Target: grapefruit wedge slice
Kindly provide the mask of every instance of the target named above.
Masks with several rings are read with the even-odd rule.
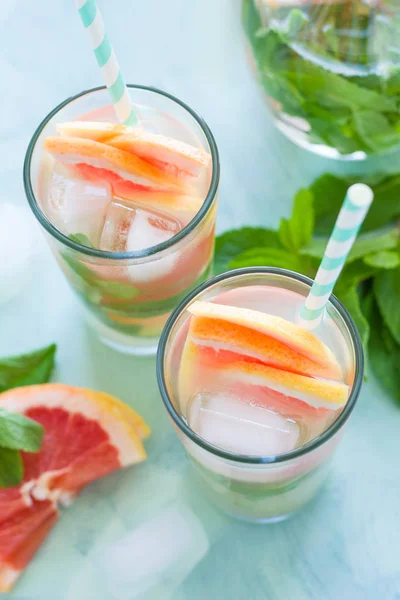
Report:
[[[246,308],[241,308],[209,302],[197,301],[188,307],[188,311],[197,317],[206,317],[229,322],[269,336],[287,346],[310,360],[339,374],[341,370],[339,364],[331,350],[312,333],[304,328],[282,318]]]
[[[252,328],[216,318],[193,316],[191,320],[190,332],[189,334],[194,343],[202,349],[209,350],[210,357],[218,363],[225,359],[232,360],[236,354],[236,360],[241,360],[245,356],[273,367],[290,371],[299,374],[342,381],[342,374],[340,366],[335,362],[325,365],[310,359],[272,336]]]
[[[142,190],[136,189],[128,182],[122,180],[114,183],[113,187],[115,196],[119,197],[125,202],[131,202],[136,206],[141,206],[145,208],[155,209],[175,217],[184,225],[190,222],[200,209],[204,200],[200,197],[192,196],[184,194],[170,192]]]
[[[210,154],[206,152],[202,149],[172,138],[157,134],[150,133],[143,130],[135,130],[130,133],[122,134],[112,138],[108,143],[114,147],[130,152],[156,165],[160,168],[176,175],[183,174],[193,177],[197,176],[210,165],[211,159]]]
[[[165,171],[133,154],[97,141],[75,137],[49,136],[44,141],[44,150],[61,163],[77,166],[82,175],[87,174],[90,178],[94,177],[105,180],[112,184],[117,181],[127,181],[138,189],[159,190],[182,191],[186,185],[177,177]]]
[[[235,381],[263,387],[283,395],[300,401],[315,408],[324,408],[335,411],[342,408],[346,404],[349,394],[349,386],[343,383],[313,378],[270,367],[262,364],[239,361],[226,364],[223,369],[227,375]]]
[[[141,441],[150,434],[150,430],[141,417],[119,400],[107,394],[59,384],[44,384],[13,389],[0,395],[0,407],[12,412],[21,413],[43,425],[45,434],[41,450],[36,454],[23,452],[24,482],[18,487],[0,491],[0,591],[7,591],[12,586],[58,518],[57,503],[68,504],[85,485],[120,468],[143,461],[147,457]]]
[[[60,123],[57,127],[57,131],[63,136],[70,136],[89,139],[109,144],[114,147],[131,153],[157,166],[161,169],[177,176],[185,174],[189,176],[198,176],[202,170],[208,167],[211,162],[210,154],[203,149],[169,137],[148,132],[142,129],[102,122],[71,121],[73,122]]]

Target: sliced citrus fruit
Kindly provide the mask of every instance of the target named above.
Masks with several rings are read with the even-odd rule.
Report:
[[[273,367],[279,368],[305,375],[342,381],[342,373],[339,365],[333,362],[328,365],[323,365],[308,358],[292,348],[271,336],[248,327],[220,319],[207,317],[193,316],[191,320],[190,336],[194,343],[202,348],[215,350],[214,358],[217,362],[225,359],[232,360],[232,354],[236,354],[236,360],[241,360],[240,355],[252,358]]]
[[[316,408],[326,408],[330,410],[337,410],[341,408],[346,404],[349,394],[349,387],[345,383],[317,379],[278,369],[273,368],[259,363],[239,361],[223,365],[224,371],[228,376],[236,381],[253,385],[265,387],[272,391],[280,393],[287,397],[292,397]]]
[[[0,522],[0,592],[9,591],[17,580],[21,572],[33,556],[57,520],[59,514],[53,503],[49,501],[39,502],[33,500],[31,506],[17,513],[7,520]]]
[[[24,482],[18,487],[0,491],[0,591],[6,591],[12,586],[58,518],[57,503],[69,503],[86,484],[117,469],[137,463],[145,459],[146,455],[140,439],[148,436],[150,431],[141,417],[119,400],[107,394],[59,384],[44,384],[13,389],[0,395],[0,406],[12,412],[21,413],[44,425],[45,434],[41,450],[36,454],[23,452]]]
[[[131,127],[104,121],[70,121],[57,124],[56,129],[63,136],[67,136],[91,139],[92,140],[105,143],[114,137],[123,133],[130,132],[133,128]]]
[[[279,341],[304,356],[329,369],[340,372],[340,365],[329,348],[311,332],[302,327],[282,318],[258,311],[210,302],[202,302],[198,301],[189,306],[188,310],[192,315],[222,320],[265,334]]]
[[[160,168],[176,175],[182,174],[186,174],[190,176],[198,176],[202,170],[206,168],[210,165],[211,159],[210,154],[206,152],[202,149],[172,138],[157,134],[150,133],[143,130],[136,129],[130,133],[122,134],[112,138],[108,143],[115,147],[132,153],[156,165]]]
[[[192,176],[198,176],[201,170],[209,166],[211,161],[210,154],[201,148],[193,146],[179,140],[162,135],[148,132],[143,129],[103,122],[77,121],[62,123],[57,126],[58,132],[63,136],[70,136],[89,139],[108,144],[125,151],[130,152],[156,165],[160,168],[176,175],[185,174]]]
[[[187,195],[179,193],[156,191],[141,190],[136,188],[126,181],[120,180],[113,183],[113,189],[115,196],[119,197],[126,202],[131,202],[136,206],[141,206],[144,208],[153,208],[164,212],[179,219],[183,226],[191,221],[203,205],[203,199],[199,197]]]
[[[116,181],[126,180],[140,189],[167,190],[179,191],[184,189],[184,184],[175,176],[162,170],[137,156],[106,144],[88,139],[73,137],[51,136],[44,139],[44,150],[62,163],[78,166],[81,175],[87,174],[107,181],[112,184]]]

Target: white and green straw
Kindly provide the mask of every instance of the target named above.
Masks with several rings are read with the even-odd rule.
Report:
[[[77,7],[83,24],[87,32],[98,64],[102,72],[104,79],[112,100],[119,122],[125,125],[136,125],[138,121],[129,92],[121,72],[112,46],[106,33],[102,17],[97,4],[96,0],[76,0]]]
[[[355,241],[360,228],[373,201],[373,191],[365,184],[355,184],[349,188],[325,251],[323,258],[308,296],[300,312],[300,324],[310,330],[316,328],[320,322],[333,289],[345,263],[347,257]]]

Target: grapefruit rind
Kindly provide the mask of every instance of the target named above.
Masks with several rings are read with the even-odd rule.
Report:
[[[326,367],[340,370],[340,365],[329,348],[311,332],[304,328],[282,318],[262,312],[249,309],[217,304],[212,302],[197,301],[187,308],[192,315],[224,320],[234,324],[241,325],[270,336],[286,345],[308,358]]]
[[[136,185],[147,189],[180,191],[184,189],[184,184],[176,177],[164,171],[133,154],[94,140],[74,137],[50,136],[44,139],[44,150],[60,162],[75,165],[89,165],[93,170],[97,169],[102,178],[109,178],[112,184],[116,178],[130,181]]]
[[[125,414],[111,396],[99,394],[88,389],[71,387],[61,384],[45,384],[34,386],[28,386],[12,389],[0,395],[1,406],[7,410],[17,413],[23,413],[31,408],[35,408],[39,405],[44,405],[49,408],[62,408],[71,413],[78,413],[91,420],[97,421],[109,436],[111,445],[115,446],[118,450],[121,467],[146,459],[146,453],[136,431],[126,418]],[[132,419],[136,418],[134,410]],[[130,411],[129,406],[124,411]]]
[[[341,408],[346,404],[349,394],[349,386],[343,383],[317,379],[266,366],[261,364],[255,363],[243,362],[239,361],[228,364],[224,366],[225,373],[230,375],[239,381],[250,384],[259,386],[263,386],[278,392],[287,396],[293,397],[306,403],[316,408],[326,408],[332,410],[337,410]]]
[[[70,136],[106,143],[116,148],[129,152],[150,162],[157,161],[162,169],[165,165],[172,166],[192,176],[198,175],[201,170],[208,167],[211,161],[210,154],[203,149],[164,135],[156,134],[137,128],[104,122],[73,121],[57,124],[57,130],[63,137]]]
[[[113,396],[82,388],[76,388],[60,384],[42,384],[12,389],[0,395],[1,407],[16,413],[34,414],[40,423],[46,415],[48,423],[42,449],[38,454],[22,453],[25,467],[25,478],[23,484],[15,488],[0,491],[0,591],[9,591],[13,586],[55,523],[59,515],[57,503],[66,504],[74,498],[86,484],[119,468],[139,462],[146,456],[141,440],[150,434],[150,430],[142,418],[129,407]],[[78,445],[68,446],[67,441],[76,439]],[[60,429],[58,434],[51,424],[57,424]],[[95,431],[101,430],[101,434],[93,437]],[[60,423],[60,414],[66,415]],[[82,440],[86,440],[83,446],[79,446]],[[83,422],[89,425],[82,428]]]
[[[191,319],[191,325],[189,334],[193,342],[197,345],[212,348],[217,351],[217,361],[219,352],[227,351],[259,360],[267,365],[305,375],[340,381],[342,380],[342,372],[339,366],[335,363],[326,366],[316,362],[301,354],[287,345],[269,335],[256,330],[220,319],[198,316]]]

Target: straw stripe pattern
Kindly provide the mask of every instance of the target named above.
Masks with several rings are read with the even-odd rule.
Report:
[[[135,125],[137,122],[137,117],[133,107],[133,104],[121,72],[113,49],[105,30],[104,24],[96,0],[76,0],[78,11],[84,26],[87,31],[97,62],[102,72],[104,79],[112,100],[119,122],[125,125]]]
[[[300,312],[300,323],[308,329],[314,329],[319,324],[332,291],[345,263],[347,257],[373,200],[372,190],[368,186],[361,184],[355,184],[349,188],[324,254],[322,261],[309,294]]]

